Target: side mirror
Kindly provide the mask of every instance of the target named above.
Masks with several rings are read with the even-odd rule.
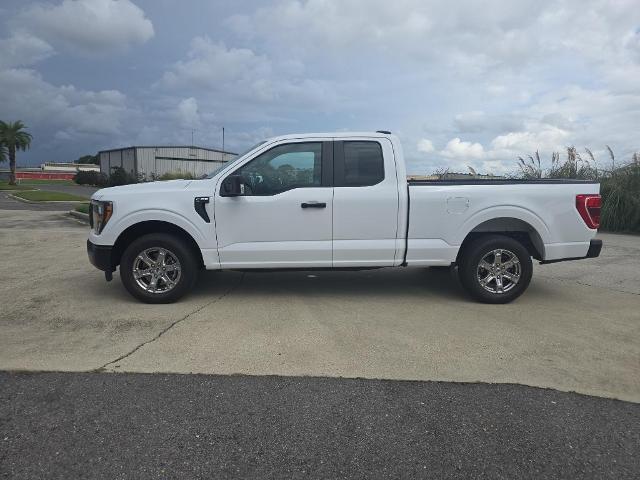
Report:
[[[245,194],[245,187],[241,175],[229,175],[223,182],[221,188],[221,196],[230,197],[241,196]]]

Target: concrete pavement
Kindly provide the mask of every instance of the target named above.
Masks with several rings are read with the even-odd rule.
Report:
[[[86,228],[55,212],[0,212],[0,242],[4,260],[0,266],[0,304],[4,305],[0,317],[0,370],[16,370],[111,371],[355,377],[412,380],[518,383],[640,402],[640,237],[602,234],[605,247],[599,259],[536,267],[531,287],[517,302],[502,306],[481,305],[468,300],[449,273],[425,269],[388,269],[364,272],[312,272],[267,273],[205,272],[194,294],[173,305],[154,306],[139,304],[124,291],[117,274],[111,284],[104,283],[102,274],[89,265],[85,251]]]

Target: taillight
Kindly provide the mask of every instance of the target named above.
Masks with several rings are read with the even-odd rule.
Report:
[[[585,194],[580,194],[576,196],[576,207],[580,215],[587,226],[592,229],[598,229],[600,224],[601,200],[601,195]]]

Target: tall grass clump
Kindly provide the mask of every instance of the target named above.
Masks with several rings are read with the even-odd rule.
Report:
[[[544,169],[538,151],[532,156],[518,158],[519,177],[527,179],[545,178],[594,180],[600,182],[602,199],[601,228],[608,231],[640,232],[640,154],[635,153],[629,163],[616,165],[616,158],[611,148],[607,144],[606,148],[610,158],[610,164],[608,168],[599,167],[591,150],[586,147],[584,156],[573,146],[567,147],[566,159],[562,160],[559,152],[553,152],[550,168]]]
[[[601,216],[601,228],[610,231],[619,231],[640,232],[640,159],[638,154],[634,154],[634,160],[627,165],[618,168],[612,171],[611,175],[601,180],[601,193],[603,201]]]

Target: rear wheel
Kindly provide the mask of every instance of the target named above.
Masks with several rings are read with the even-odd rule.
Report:
[[[120,266],[120,275],[125,288],[136,298],[147,303],[169,303],[174,302],[186,294],[194,286],[198,273],[198,265],[194,254],[189,247],[180,239],[168,234],[159,233],[145,235],[132,242],[123,253]]]
[[[527,249],[519,242],[510,237],[499,235],[486,235],[475,240],[466,247],[461,260],[459,270],[459,275],[462,285],[473,298],[482,302],[497,304],[510,302],[522,294],[529,285],[533,270],[531,257]]]

